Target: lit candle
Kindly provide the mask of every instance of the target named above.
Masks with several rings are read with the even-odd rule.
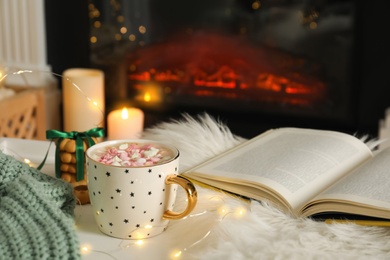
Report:
[[[140,134],[143,130],[144,118],[144,114],[141,109],[135,108],[122,108],[124,109],[115,110],[109,113],[107,119],[108,129],[108,133],[107,137],[111,140],[118,139],[127,139],[138,138]]]
[[[71,131],[78,131],[82,132],[97,127],[104,127],[104,111],[105,107],[104,94],[104,74],[102,70],[92,69],[75,68],[66,70],[63,74],[63,84],[62,88],[63,94],[63,123],[64,131],[68,132]]]

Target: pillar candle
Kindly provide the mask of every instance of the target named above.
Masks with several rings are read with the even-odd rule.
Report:
[[[108,132],[108,139],[112,140],[125,139],[131,139],[138,138],[140,134],[143,130],[144,124],[144,115],[143,111],[137,108],[122,108],[124,109],[115,110],[109,113],[107,118]]]
[[[105,109],[104,90],[104,75],[103,71],[95,69],[73,68],[64,71],[62,80],[63,84],[62,88],[63,94],[63,127],[65,132],[74,131],[83,132],[96,127],[104,127],[104,113]]]

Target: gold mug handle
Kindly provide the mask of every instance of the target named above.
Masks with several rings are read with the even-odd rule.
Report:
[[[193,210],[196,205],[197,201],[197,192],[192,182],[191,182],[185,178],[177,175],[168,175],[165,181],[166,184],[177,184],[181,186],[186,192],[188,200],[188,203],[186,208],[183,212],[179,213],[168,210],[167,209],[163,215],[163,219],[173,220],[178,219],[184,218],[186,216]]]

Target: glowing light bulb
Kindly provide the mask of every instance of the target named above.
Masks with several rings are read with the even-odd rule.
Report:
[[[86,255],[92,252],[92,246],[88,244],[83,244],[83,246],[82,244],[80,248],[81,254],[82,255]]]
[[[129,38],[130,41],[135,41],[136,40],[136,36],[134,34],[130,34],[128,38]]]
[[[176,258],[176,259],[180,257],[182,255],[182,251],[178,250],[173,250],[171,254],[171,258]]]
[[[97,37],[95,36],[91,36],[90,39],[91,44],[92,43],[96,43],[97,41]]]
[[[256,1],[252,3],[252,9],[255,10],[259,9],[261,5],[260,2],[261,1]]]
[[[141,34],[145,34],[146,32],[146,27],[142,25],[141,26],[140,25],[138,29]]]
[[[144,242],[143,240],[137,240],[135,243],[136,245],[141,246],[145,243]]]
[[[224,216],[229,213],[229,209],[228,206],[225,205],[223,206],[218,209],[218,213],[222,216]]]
[[[241,207],[240,207],[236,209],[235,212],[235,216],[237,217],[241,217],[245,216],[246,212],[246,209]]]
[[[121,26],[120,31],[122,34],[126,34],[127,32],[127,28],[126,27],[122,27]]]
[[[29,159],[25,158],[24,161],[26,164],[30,165],[31,163],[31,161]]]

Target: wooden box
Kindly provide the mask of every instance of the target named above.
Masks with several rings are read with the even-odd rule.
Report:
[[[15,88],[16,95],[0,100],[0,137],[46,140],[46,122],[45,109],[44,90],[41,88]]]

